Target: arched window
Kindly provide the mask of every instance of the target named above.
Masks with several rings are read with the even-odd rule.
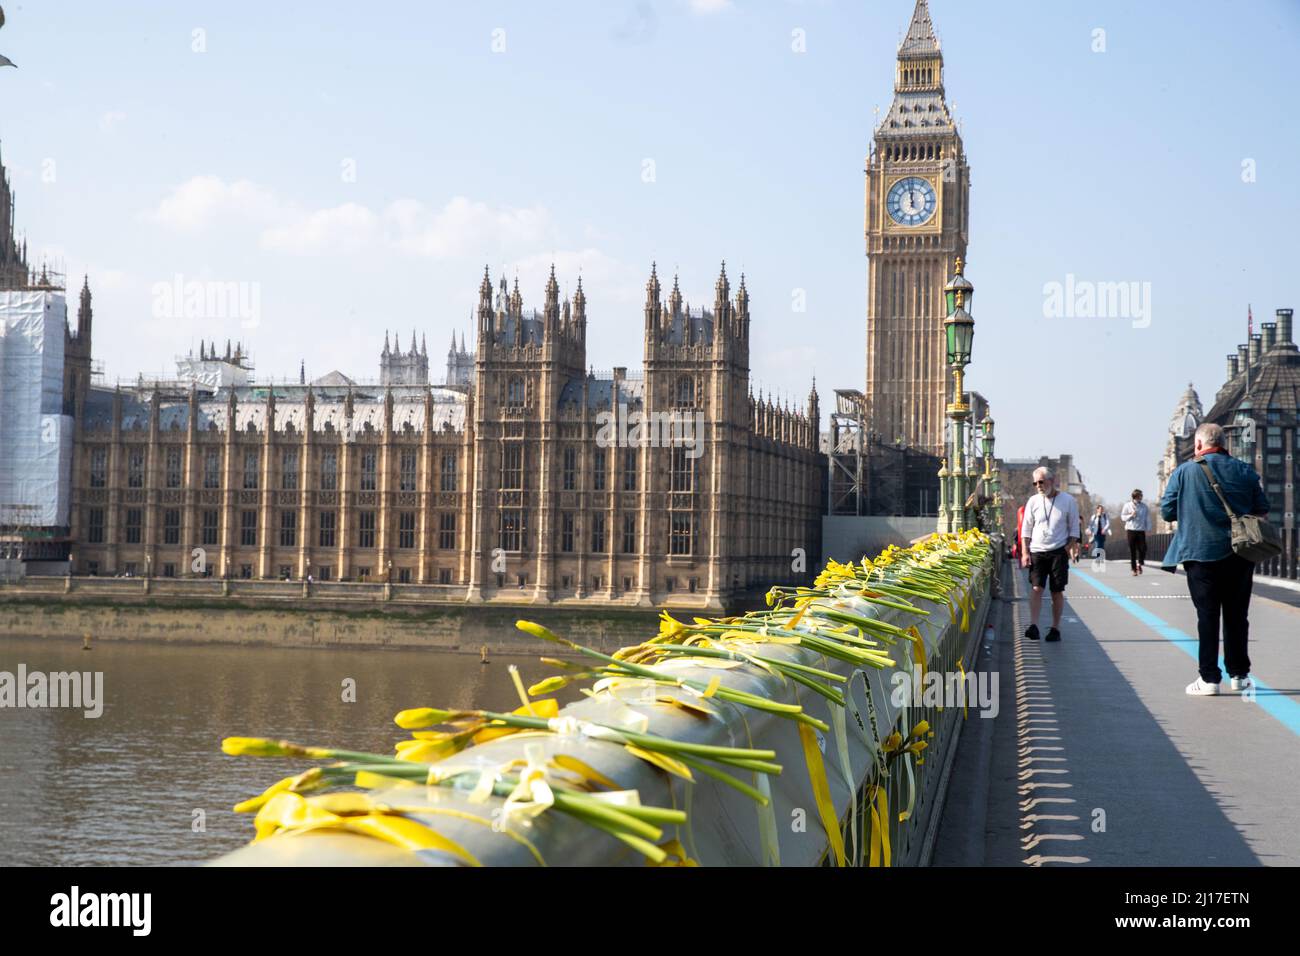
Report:
[[[693,407],[695,403],[695,382],[690,376],[680,376],[675,383],[675,400],[674,404],[678,407]]]
[[[525,384],[522,377],[516,376],[510,379],[508,384],[507,399],[508,404],[514,406],[522,406],[525,401]]]

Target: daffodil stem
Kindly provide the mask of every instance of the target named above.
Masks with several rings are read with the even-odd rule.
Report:
[[[703,763],[682,757],[681,762],[692,768],[748,796],[763,806],[768,806],[769,800],[763,793],[757,789],[726,772]]]
[[[585,821],[591,826],[607,833],[611,836],[645,856],[654,863],[661,863],[667,858],[667,854],[652,843],[608,825],[604,821],[592,818]]]

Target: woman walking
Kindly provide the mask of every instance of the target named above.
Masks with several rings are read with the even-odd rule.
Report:
[[[1105,542],[1110,530],[1110,522],[1104,507],[1099,505],[1090,521],[1089,530],[1092,539],[1093,557],[1104,556],[1105,552]]]

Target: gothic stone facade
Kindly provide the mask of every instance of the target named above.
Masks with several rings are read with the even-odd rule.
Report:
[[[1215,396],[1213,404],[1200,421],[1217,423],[1227,429],[1229,453],[1251,464],[1260,476],[1271,507],[1269,519],[1282,534],[1284,553],[1256,567],[1256,573],[1293,578],[1300,576],[1300,526],[1295,517],[1300,504],[1296,489],[1300,479],[1300,381],[1300,352],[1294,340],[1294,309],[1280,307],[1273,322],[1266,322],[1227,358],[1227,377]],[[1176,414],[1165,459],[1161,463],[1159,491],[1161,495],[1174,468],[1193,457],[1194,429],[1190,420],[1178,433]],[[1188,404],[1186,394],[1179,410]]]
[[[471,385],[356,384],[339,375],[300,385],[257,386],[236,368],[203,377],[226,385],[174,382],[92,392],[77,427],[73,477],[74,565],[77,573],[394,581],[441,585],[449,598],[551,602],[586,599],[620,603],[718,607],[748,589],[794,578],[791,555],[801,548],[809,571],[817,567],[825,467],[818,450],[816,391],[803,411],[779,407],[749,392],[749,300],[743,279],[733,299],[724,265],[712,310],[690,309],[675,284],[665,303],[654,270],[647,285],[643,371],[638,377],[618,368],[605,378],[586,371],[586,298],[580,282],[572,301],[561,302],[553,269],[541,311],[524,310],[517,283],[508,296],[503,281],[496,297],[486,271],[480,289]],[[675,422],[675,430],[644,425]]]

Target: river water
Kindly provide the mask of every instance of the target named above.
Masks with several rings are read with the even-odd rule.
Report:
[[[87,652],[76,642],[0,637],[0,671],[16,675],[21,662],[29,672],[97,671],[103,673],[103,713],[88,719],[80,709],[0,709],[0,865],[180,865],[201,863],[243,845],[252,837],[252,815],[231,813],[231,806],[314,762],[223,756],[219,743],[224,736],[262,736],[386,753],[407,734],[391,722],[397,710],[418,706],[507,710],[519,705],[506,666],[518,664],[526,686],[555,672],[532,657],[495,657],[485,666],[477,656],[437,651],[361,649],[286,649],[214,645],[185,646],[103,641]],[[344,701],[346,681],[355,683],[355,702]]]

